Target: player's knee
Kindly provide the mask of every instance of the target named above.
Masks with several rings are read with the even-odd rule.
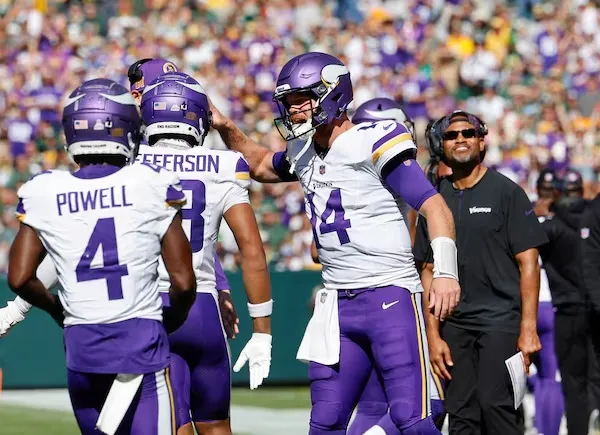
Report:
[[[372,417],[380,417],[386,414],[388,409],[388,405],[387,402],[367,401],[361,401],[357,406],[357,415],[362,415]]]
[[[404,427],[412,419],[414,419],[415,411],[413,403],[409,400],[399,399],[400,400],[395,400],[390,403],[389,413],[392,421],[398,427]]]
[[[204,435],[232,435],[230,424],[230,419],[225,420],[208,422],[195,422],[194,424],[198,433]]]
[[[331,402],[317,402],[313,404],[311,412],[310,426],[325,431],[346,429],[349,418],[345,418],[346,416],[342,415],[341,408],[341,403]]]
[[[441,433],[436,427],[431,417],[428,417],[422,420],[421,420],[414,424],[409,427],[402,430],[402,435],[441,435]]]
[[[177,435],[194,435],[194,431],[191,422],[189,423],[184,425],[180,427],[178,427],[176,434]]]

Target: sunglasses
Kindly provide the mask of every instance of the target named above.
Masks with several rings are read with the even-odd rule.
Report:
[[[461,130],[455,131],[450,131],[444,132],[442,136],[444,140],[454,140],[458,138],[459,134],[462,134],[463,138],[467,139],[472,138],[477,136],[477,132],[474,128],[470,128],[468,129]]]

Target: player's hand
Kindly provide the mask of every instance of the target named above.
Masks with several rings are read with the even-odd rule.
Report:
[[[517,345],[518,349],[522,352],[524,360],[525,369],[527,374],[529,373],[529,368],[533,355],[541,350],[542,346],[538,335],[535,326],[530,328],[522,328],[519,336]]]
[[[11,309],[10,305],[15,303],[9,300],[8,306],[0,309],[0,337],[5,336],[10,330],[15,325],[23,320],[24,320],[24,316],[19,313],[18,310]]]
[[[431,284],[429,306],[430,312],[433,308],[433,314],[439,321],[444,321],[446,317],[450,315],[460,300],[460,286],[457,280],[453,278],[443,277],[438,277],[433,279]]]
[[[451,377],[448,367],[452,367],[453,363],[449,347],[445,341],[438,335],[437,337],[428,337],[430,361],[434,371],[437,376],[450,381]]]
[[[269,375],[271,360],[271,351],[272,335],[263,333],[253,333],[251,338],[242,350],[240,355],[233,368],[233,372],[239,372],[247,361],[249,365],[250,383],[250,390],[258,388]]]
[[[209,97],[208,101],[209,105],[209,108],[212,114],[211,121],[211,127],[215,129],[217,129],[222,126],[224,126],[227,121],[227,118],[215,107]]]
[[[218,291],[218,298],[220,311],[224,327],[228,338],[233,339],[239,332],[239,318],[235,309],[232,298],[230,292],[226,290]]]

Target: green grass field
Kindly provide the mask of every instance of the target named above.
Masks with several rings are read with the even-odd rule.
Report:
[[[247,388],[235,388],[232,393],[232,404],[234,405],[275,409],[289,409],[310,408],[311,405],[308,387],[263,388],[262,387],[257,390],[252,391]]]
[[[75,435],[79,434],[73,415],[69,412],[51,411],[43,411],[0,402],[0,434],[5,435],[21,435],[34,434],[55,435]],[[246,388],[234,388],[232,396],[232,405],[273,409],[293,409],[310,407],[308,389],[304,387],[294,387],[290,388],[263,388],[253,392]],[[234,435],[246,435],[237,431]]]
[[[74,418],[71,413],[61,412],[34,410],[11,405],[2,404],[0,407],[0,432],[4,435],[15,435],[36,434],[43,433],[49,435],[76,435],[80,434],[77,428]]]

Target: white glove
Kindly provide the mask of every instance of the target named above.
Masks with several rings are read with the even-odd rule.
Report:
[[[18,297],[13,301],[9,301],[6,307],[0,309],[0,337],[2,337],[8,333],[12,327],[23,320],[26,313],[32,306],[20,298]]]
[[[251,338],[240,353],[240,355],[233,368],[233,372],[239,372],[246,362],[249,361],[250,387],[251,390],[258,388],[269,375],[271,359],[271,351],[272,335],[263,333],[253,333]]]

